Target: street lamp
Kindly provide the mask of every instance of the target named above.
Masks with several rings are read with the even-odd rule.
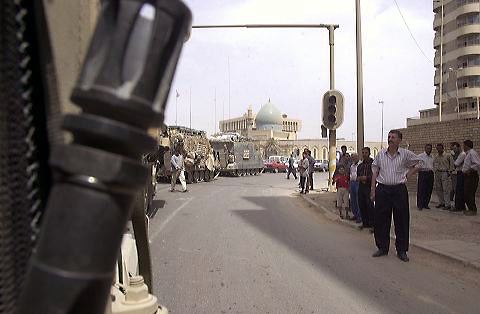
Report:
[[[455,78],[456,94],[457,112],[457,120],[459,117],[459,113],[460,109],[459,105],[458,88],[458,71],[463,70],[463,68],[461,67],[455,70],[451,67],[449,68],[449,72],[451,72],[455,73]]]
[[[380,104],[382,105],[382,109],[381,113],[382,111],[381,120],[382,120],[381,125],[381,149],[383,149],[383,139],[384,123],[384,101],[382,100],[380,100],[379,103]]]

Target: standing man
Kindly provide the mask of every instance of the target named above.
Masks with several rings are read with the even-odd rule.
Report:
[[[439,202],[436,208],[442,208],[448,210],[451,208],[450,205],[451,181],[450,175],[454,169],[454,163],[451,154],[444,154],[444,145],[440,143],[436,145],[438,155],[434,157],[433,164],[435,175],[434,182],[435,180],[435,188]]]
[[[357,172],[359,184],[358,201],[359,199],[359,207],[361,215],[362,224],[359,228],[361,231],[364,227],[370,229],[370,232],[373,232],[374,220],[374,208],[373,203],[370,198],[371,194],[372,180],[372,166],[373,160],[370,156],[371,151],[369,147],[364,147],[362,150],[362,161],[357,168]]]
[[[473,142],[470,140],[466,140],[463,144],[464,150],[466,154],[462,170],[464,177],[464,194],[465,202],[468,208],[469,209],[463,213],[469,216],[473,216],[477,214],[477,209],[475,201],[475,196],[479,181],[480,163],[480,158],[477,152],[473,148]]]
[[[313,191],[313,177],[314,171],[315,159],[311,156],[311,152],[309,149],[305,149],[307,153],[307,158],[309,162],[309,167],[307,187],[307,191],[308,193],[308,188]]]
[[[353,215],[353,219],[358,223],[361,223],[361,218],[358,200],[359,183],[357,174],[357,170],[359,163],[359,158],[358,154],[352,154],[352,164],[350,168],[350,185],[349,183],[350,191],[350,204]]]
[[[425,144],[425,152],[418,155],[418,157],[421,161],[419,169],[418,177],[417,192],[417,207],[419,210],[428,209],[430,208],[428,207],[433,189],[434,178],[433,163],[434,159],[431,155],[432,149],[432,144]]]
[[[452,176],[452,185],[454,193],[454,206],[452,206],[451,211],[465,211],[464,188],[464,178],[462,170],[466,154],[462,150],[458,142],[451,143],[451,148],[453,152],[454,165],[455,167],[454,173]]]
[[[293,153],[292,153],[289,158],[289,166],[287,174],[287,179],[289,179],[290,174],[294,174],[293,175],[296,181],[297,178],[296,171],[294,164],[295,161],[293,157]]]
[[[408,193],[406,185],[407,179],[419,169],[415,167],[420,161],[417,155],[410,151],[399,147],[402,140],[402,133],[397,130],[391,130],[388,135],[388,148],[381,151],[376,157],[372,164],[373,175],[371,189],[371,200],[376,202],[375,207],[374,227],[375,241],[378,251],[371,256],[376,257],[384,256],[388,254],[390,242],[390,230],[392,215],[392,210],[394,221],[396,238],[395,243],[398,258],[405,262],[409,261],[407,254],[409,243],[409,204]]]
[[[180,181],[182,188],[182,192],[186,192],[188,191],[186,185],[184,171],[185,170],[184,165],[184,159],[182,155],[180,153],[178,149],[177,149],[174,154],[171,158],[172,176],[171,187],[170,191],[173,192],[175,191],[175,187],[177,179],[177,177]]]

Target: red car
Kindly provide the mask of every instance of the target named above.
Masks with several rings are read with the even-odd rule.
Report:
[[[286,172],[288,168],[288,166],[285,160],[289,160],[285,158],[287,157],[281,156],[270,156],[268,161],[264,161],[264,172],[270,172],[275,173],[282,172]]]

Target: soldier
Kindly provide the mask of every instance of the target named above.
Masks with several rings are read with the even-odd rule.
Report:
[[[436,208],[442,208],[448,210],[450,209],[451,180],[450,176],[454,169],[454,163],[451,154],[444,154],[444,145],[440,143],[436,145],[436,147],[438,154],[434,159],[433,163],[434,173],[435,188],[439,202]]]

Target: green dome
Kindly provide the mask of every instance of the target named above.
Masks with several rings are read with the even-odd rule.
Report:
[[[270,101],[263,105],[255,117],[255,121],[257,130],[270,130],[272,129],[276,131],[281,131],[283,124],[283,118],[281,113]]]

